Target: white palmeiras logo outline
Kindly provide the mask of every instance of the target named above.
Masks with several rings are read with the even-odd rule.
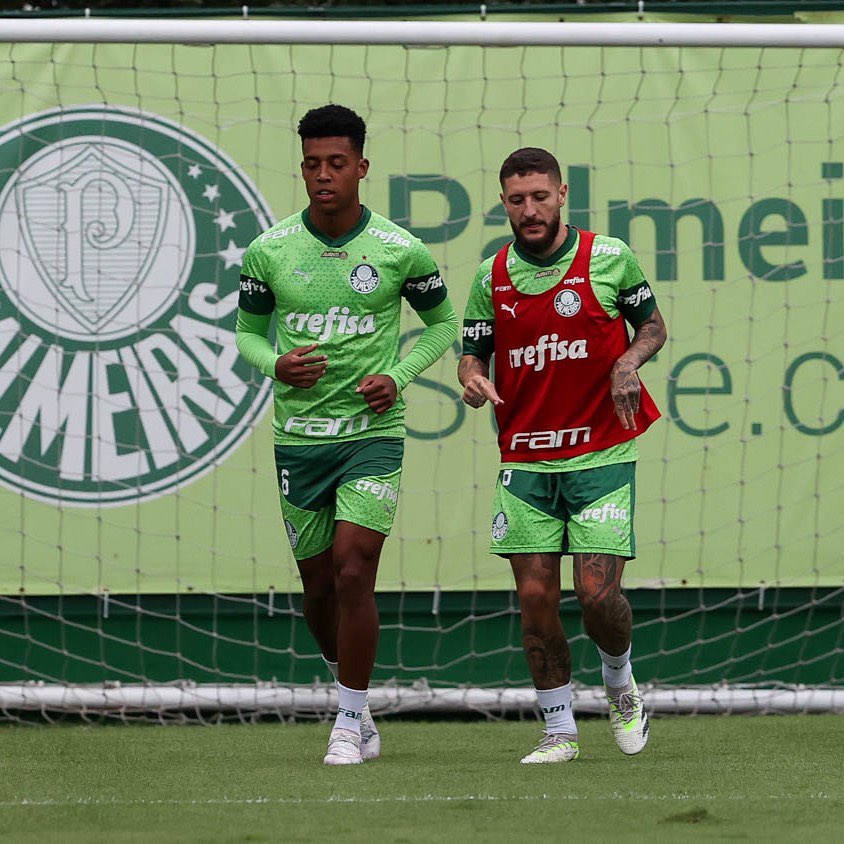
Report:
[[[580,311],[582,302],[581,298],[578,293],[573,290],[565,289],[555,295],[554,306],[558,314],[565,317],[571,317],[575,315]]]
[[[233,161],[191,130],[149,113],[97,105],[47,111],[26,117],[0,129],[0,483],[35,499],[77,506],[117,505],[157,497],[202,475],[224,460],[266,408],[271,383],[256,376],[236,353],[233,328],[238,296],[238,268],[248,243],[271,224],[268,205]]]
[[[509,522],[504,511],[499,511],[493,518],[491,528],[491,535],[493,540],[498,541],[502,540],[507,534],[509,530]]]
[[[288,537],[291,548],[295,550],[299,541],[299,533],[293,523],[285,519],[284,524]]]
[[[356,266],[350,273],[349,282],[352,288],[358,292],[364,294],[368,294],[374,291],[378,286],[380,282],[380,277],[375,267],[367,263],[363,263]]]

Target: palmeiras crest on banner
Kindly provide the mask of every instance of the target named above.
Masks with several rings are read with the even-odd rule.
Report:
[[[271,213],[261,196],[235,164],[201,136],[161,117],[128,109],[95,106],[53,110],[29,116],[0,130],[0,483],[33,498],[73,505],[118,505],[158,496],[189,482],[219,464],[244,437],[264,409],[271,384],[239,358],[233,341],[240,263],[247,244],[270,224]]]

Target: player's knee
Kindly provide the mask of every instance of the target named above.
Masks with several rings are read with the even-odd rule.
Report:
[[[521,612],[523,620],[527,620],[530,624],[540,623],[549,618],[558,618],[560,597],[558,590],[541,581],[530,580],[520,584],[518,592]]]
[[[338,601],[342,603],[359,601],[373,594],[375,583],[375,565],[370,565],[367,560],[359,558],[344,561],[338,564],[335,569],[334,582]]]
[[[594,589],[579,583],[575,588],[576,596],[584,613],[594,615],[604,615],[622,597],[619,589],[615,587],[607,588],[603,587]]]

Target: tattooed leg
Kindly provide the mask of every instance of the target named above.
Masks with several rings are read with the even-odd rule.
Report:
[[[574,554],[574,588],[582,609],[585,630],[598,647],[609,654],[623,654],[631,643],[632,615],[630,605],[621,591],[621,580],[625,560],[618,556],[603,554]]]
[[[560,593],[560,565],[559,556],[551,554],[515,554],[510,559],[520,603],[523,647],[535,688],[542,690],[558,688],[569,683],[571,676],[571,656],[569,647],[559,615]]]

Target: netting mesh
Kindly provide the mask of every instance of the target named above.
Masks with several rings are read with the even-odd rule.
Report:
[[[10,713],[23,708],[136,711],[318,711],[330,697],[324,666],[301,618],[300,584],[279,516],[268,413],[268,383],[237,359],[233,336],[238,271],[244,248],[268,223],[306,205],[295,125],[307,109],[333,100],[354,107],[368,122],[366,204],[405,225],[429,244],[461,313],[477,263],[510,236],[498,198],[497,167],[518,146],[544,146],[558,155],[569,183],[569,222],[628,240],[639,258],[669,327],[670,342],[642,374],[666,417],[642,441],[636,503],[638,554],[624,580],[633,608],[636,677],[677,707],[679,686],[831,687],[841,682],[841,383],[844,378],[840,287],[844,284],[844,120],[840,49],[336,46],[332,45],[47,44],[0,46],[0,314],[0,534],[4,560],[0,609],[0,704]],[[406,390],[409,435],[399,516],[378,572],[383,628],[374,681],[386,708],[434,704],[431,689],[471,708],[533,707],[510,694],[529,685],[508,566],[486,550],[497,455],[491,414],[468,412],[458,399],[457,346]],[[565,562],[563,617],[573,645],[582,706],[599,678],[598,657],[581,630]],[[421,327],[408,309],[403,349]],[[690,708],[730,699],[707,689]],[[311,698],[288,697],[315,683]],[[156,699],[150,687],[176,696]]]

